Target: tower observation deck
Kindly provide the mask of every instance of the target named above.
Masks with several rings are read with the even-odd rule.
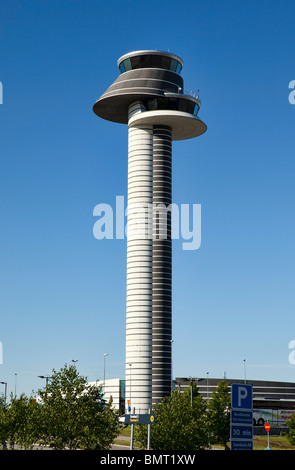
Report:
[[[128,170],[127,263],[126,320],[126,371],[125,375],[126,403],[138,413],[144,413],[171,392],[172,365],[172,260],[171,215],[167,209],[172,202],[172,141],[192,138],[203,134],[207,128],[198,115],[201,104],[199,98],[184,93],[181,72],[184,62],[177,56],[167,52],[145,50],[132,52],[124,55],[118,60],[119,76],[93,106],[94,113],[101,118],[114,122],[128,125]],[[165,231],[161,222],[164,217],[166,221]]]

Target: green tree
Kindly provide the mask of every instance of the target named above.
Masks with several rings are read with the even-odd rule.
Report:
[[[11,396],[10,403],[9,404],[4,404],[0,408],[0,439],[2,443],[2,448],[6,448],[8,443],[10,448],[12,448],[17,444],[26,449],[30,449],[38,438],[38,406],[33,398],[28,398],[23,394],[18,398]]]
[[[9,422],[8,407],[6,403],[4,398],[0,397],[0,440],[2,448],[3,449],[7,448],[6,447],[6,442],[8,441],[9,435]]]
[[[227,385],[224,380],[219,382],[216,389],[208,403],[207,416],[208,424],[208,428],[210,435],[210,440],[211,444],[220,443],[224,446],[225,450],[229,450],[228,444],[230,437],[230,412],[231,402],[228,383]]]
[[[151,448],[154,450],[196,450],[208,448],[208,435],[205,418],[206,416],[206,403],[203,398],[199,395],[195,389],[191,390],[190,388],[181,393],[178,391],[173,391],[171,395],[163,399],[160,403],[156,405],[154,410],[155,422],[151,426]],[[146,448],[147,438],[147,425],[135,425],[135,440],[142,448]]]
[[[38,438],[38,426],[39,422],[38,415],[39,408],[37,402],[31,397],[27,397],[24,393],[18,398],[11,396],[10,404],[8,410],[9,440],[10,445],[12,448],[16,444],[26,449],[30,449]]]
[[[42,444],[46,444],[56,449],[95,449],[100,450],[109,448],[118,431],[119,413],[112,408],[112,402],[105,403],[103,399],[101,388],[87,384],[87,380],[78,374],[76,367],[64,365],[66,366],[57,372],[53,370],[52,377],[45,390],[40,390],[39,395],[42,403],[40,407],[40,440]]]
[[[289,429],[289,434],[288,432],[287,437],[291,445],[295,445],[295,414],[292,414],[291,418],[286,422],[287,425]]]

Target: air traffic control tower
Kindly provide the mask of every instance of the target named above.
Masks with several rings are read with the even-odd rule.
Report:
[[[93,110],[96,115],[107,120],[128,125],[128,171],[127,266],[126,329],[126,370],[125,381],[126,411],[128,406],[137,413],[145,413],[164,397],[170,394],[172,374],[172,265],[171,214],[164,209],[172,203],[172,141],[192,138],[203,134],[208,127],[198,118],[200,103],[198,98],[184,93],[181,72],[183,61],[172,53],[148,50],[127,53],[118,60],[119,76],[94,105]],[[161,221],[165,211],[167,215],[167,224],[164,231]],[[159,209],[151,213],[150,207],[156,207]],[[150,221],[152,216],[152,231]]]

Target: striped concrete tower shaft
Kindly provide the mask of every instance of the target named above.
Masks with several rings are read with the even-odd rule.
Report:
[[[141,127],[129,127],[128,154],[128,222],[127,245],[127,294],[126,317],[126,380],[125,385],[127,405],[138,413],[144,413],[171,392],[171,352],[172,310],[171,288],[172,268],[171,221],[171,214],[167,208],[171,203],[172,153],[171,149],[172,143],[171,130],[168,126],[154,125]],[[146,111],[142,102],[134,102],[129,109],[129,118]]]
[[[152,237],[150,233],[152,229],[149,224],[149,212],[152,205],[153,183],[153,127],[148,125],[143,128],[129,127],[128,134],[128,204],[127,227],[127,289],[126,312],[126,363],[125,382],[126,410],[129,402],[129,407],[139,413],[145,413],[151,408],[152,366]],[[146,110],[141,102],[136,102],[129,107],[129,118]]]
[[[172,131],[168,126],[154,125],[153,130],[153,204],[154,208],[153,215],[153,263],[152,270],[153,274],[152,285],[152,404],[154,405],[170,394],[172,374],[171,366],[172,360],[171,350],[172,332],[172,253],[171,230],[171,213],[168,209],[172,202]]]

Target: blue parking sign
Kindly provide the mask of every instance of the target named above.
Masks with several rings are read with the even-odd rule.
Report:
[[[252,385],[242,384],[232,384],[231,397],[232,395],[232,407],[233,409],[237,409],[252,410],[253,405],[252,394]]]
[[[231,450],[253,450],[253,398],[252,385],[240,383],[238,384],[232,384],[231,389],[231,400],[232,404],[231,411]]]

